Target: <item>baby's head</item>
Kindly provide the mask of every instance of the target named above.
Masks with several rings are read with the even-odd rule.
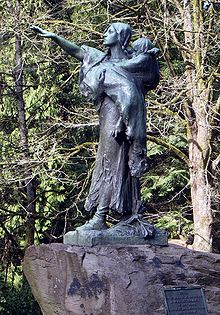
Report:
[[[151,41],[149,39],[142,37],[138,39],[132,43],[132,47],[134,51],[136,54],[145,53],[150,50],[153,49],[153,45]]]

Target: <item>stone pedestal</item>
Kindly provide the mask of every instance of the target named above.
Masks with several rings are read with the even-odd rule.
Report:
[[[114,229],[103,230],[99,231],[95,230],[88,231],[90,230],[71,231],[65,234],[63,242],[68,245],[87,246],[95,246],[100,245],[105,246],[110,245],[117,246],[123,244],[125,247],[131,245],[145,245],[168,246],[168,237],[166,231],[155,228],[155,233],[153,237],[148,237],[144,238],[143,236],[133,234],[126,233],[125,232],[123,236],[123,230],[115,232],[114,233]]]
[[[111,246],[83,247],[60,244],[51,244],[28,248],[24,259],[23,268],[28,281],[44,315],[161,315],[165,315],[163,288],[189,286],[201,286],[204,290],[209,312],[209,315],[220,315],[220,255],[198,252],[176,245],[171,245],[167,247],[159,247],[147,245],[131,246]]]

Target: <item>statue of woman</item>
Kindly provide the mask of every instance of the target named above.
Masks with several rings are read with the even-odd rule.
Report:
[[[85,209],[95,214],[91,220],[78,229],[85,230],[102,230],[107,229],[106,216],[109,212],[118,213],[125,217],[135,215],[141,212],[140,186],[139,179],[146,169],[146,118],[144,96],[145,92],[156,86],[159,80],[159,69],[154,55],[137,54],[137,50],[132,52],[128,47],[131,37],[131,30],[128,24],[122,23],[112,23],[104,34],[104,45],[108,48],[107,53],[85,45],[80,47],[73,43],[55,34],[43,30],[35,26],[31,28],[44,37],[50,38],[69,54],[73,56],[81,62],[80,79],[80,88],[82,93],[88,97],[92,98],[99,114],[100,135],[95,167],[92,178],[90,190],[85,203]]]

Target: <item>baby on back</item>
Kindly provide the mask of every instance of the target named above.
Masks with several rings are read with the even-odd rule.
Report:
[[[144,38],[140,38],[132,43],[132,51],[129,59],[113,60],[107,60],[104,62],[98,64],[88,71],[89,75],[86,75],[80,85],[81,92],[87,97],[94,101],[96,101],[104,95],[106,95],[112,99],[118,108],[120,115],[119,119],[112,134],[116,139],[121,133],[125,132],[128,140],[132,140],[140,136],[140,131],[145,138],[145,130],[142,131],[138,130],[137,125],[140,124],[140,120],[145,119],[144,98],[144,94],[151,89],[152,89],[159,83],[159,68],[156,59],[156,53],[160,50],[153,47],[153,45],[149,39]],[[137,131],[139,135],[135,135]]]

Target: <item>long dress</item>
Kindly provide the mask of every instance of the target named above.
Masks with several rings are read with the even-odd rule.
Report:
[[[112,136],[116,125],[120,117],[120,112],[118,107],[112,98],[102,91],[102,97],[96,99],[95,105],[99,115],[100,135],[95,167],[92,177],[90,189],[85,204],[85,208],[88,212],[97,209],[107,208],[111,211],[125,215],[139,212],[141,207],[139,178],[142,172],[138,172],[138,176],[134,176],[132,169],[137,168],[144,171],[146,163],[146,137],[145,114],[145,107],[143,94],[140,89],[138,95],[136,102],[139,102],[138,109],[131,118],[135,121],[134,127],[137,141],[131,141],[127,139],[125,134],[119,140]],[[109,62],[107,54],[96,49],[86,46],[81,46],[84,50],[84,59],[81,64],[80,83],[81,91],[84,95],[93,94],[94,69],[98,69],[98,66],[108,67]],[[134,82],[133,78],[130,73],[123,70],[118,70],[119,75],[126,76],[131,82],[131,89],[127,92],[132,94],[132,90],[138,89]],[[138,134],[140,134],[140,138],[138,141]]]

